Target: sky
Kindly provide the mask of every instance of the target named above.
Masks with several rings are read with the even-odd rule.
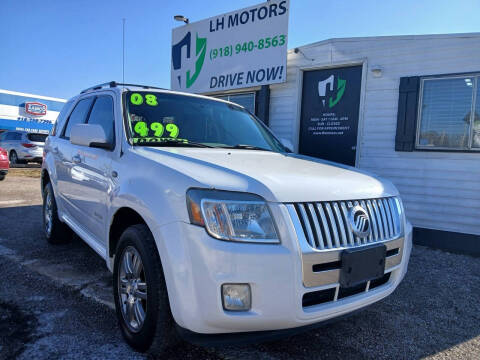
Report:
[[[143,0],[139,1],[115,0],[0,0],[0,89],[5,89],[54,97],[67,98],[92,85],[113,80],[122,81],[122,18],[126,18],[126,36],[125,82],[144,84],[170,88],[171,43],[171,30],[182,24],[173,20],[173,15],[182,14],[192,22],[260,3],[260,0],[213,1],[187,0]],[[317,0],[291,0],[290,10],[288,48],[292,48],[331,38],[365,36],[431,34],[479,32],[480,0],[339,0],[335,1]]]

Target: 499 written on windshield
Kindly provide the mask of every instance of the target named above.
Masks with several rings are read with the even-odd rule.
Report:
[[[146,121],[142,121],[143,117],[134,114],[130,114],[130,125],[134,125],[132,129],[136,136],[133,137],[133,143],[156,141],[162,138],[166,137],[170,139],[177,139],[180,131],[179,127],[173,123],[164,124],[156,121],[148,123]],[[130,103],[135,106],[140,106],[144,104],[150,106],[154,107],[158,106],[157,96],[153,94],[149,94],[143,95],[139,93],[132,93],[130,96]]]

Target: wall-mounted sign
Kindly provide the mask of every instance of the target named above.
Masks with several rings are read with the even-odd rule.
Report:
[[[286,82],[286,68],[288,28],[289,0],[272,0],[255,6],[224,14],[173,29],[172,36],[172,53],[171,88],[175,90],[202,93]]]
[[[47,105],[37,102],[26,102],[25,105],[25,112],[28,114],[38,116],[42,116],[47,114]]]
[[[348,66],[350,67],[334,68],[310,71],[305,71],[303,77],[301,121],[299,153],[353,166],[355,166],[360,97],[362,73],[362,66]]]

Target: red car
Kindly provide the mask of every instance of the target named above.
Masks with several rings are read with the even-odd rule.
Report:
[[[9,168],[9,162],[8,155],[6,150],[0,147],[0,181],[4,179],[8,172]]]

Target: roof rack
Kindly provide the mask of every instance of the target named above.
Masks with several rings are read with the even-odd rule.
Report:
[[[114,81],[110,81],[112,82],[108,82],[92,86],[80,92],[83,94],[90,90],[98,90],[108,86],[109,88],[120,86],[131,86],[140,87],[146,89],[155,89],[166,90],[168,89],[153,86],[145,85],[134,84],[124,83],[118,83]]]

